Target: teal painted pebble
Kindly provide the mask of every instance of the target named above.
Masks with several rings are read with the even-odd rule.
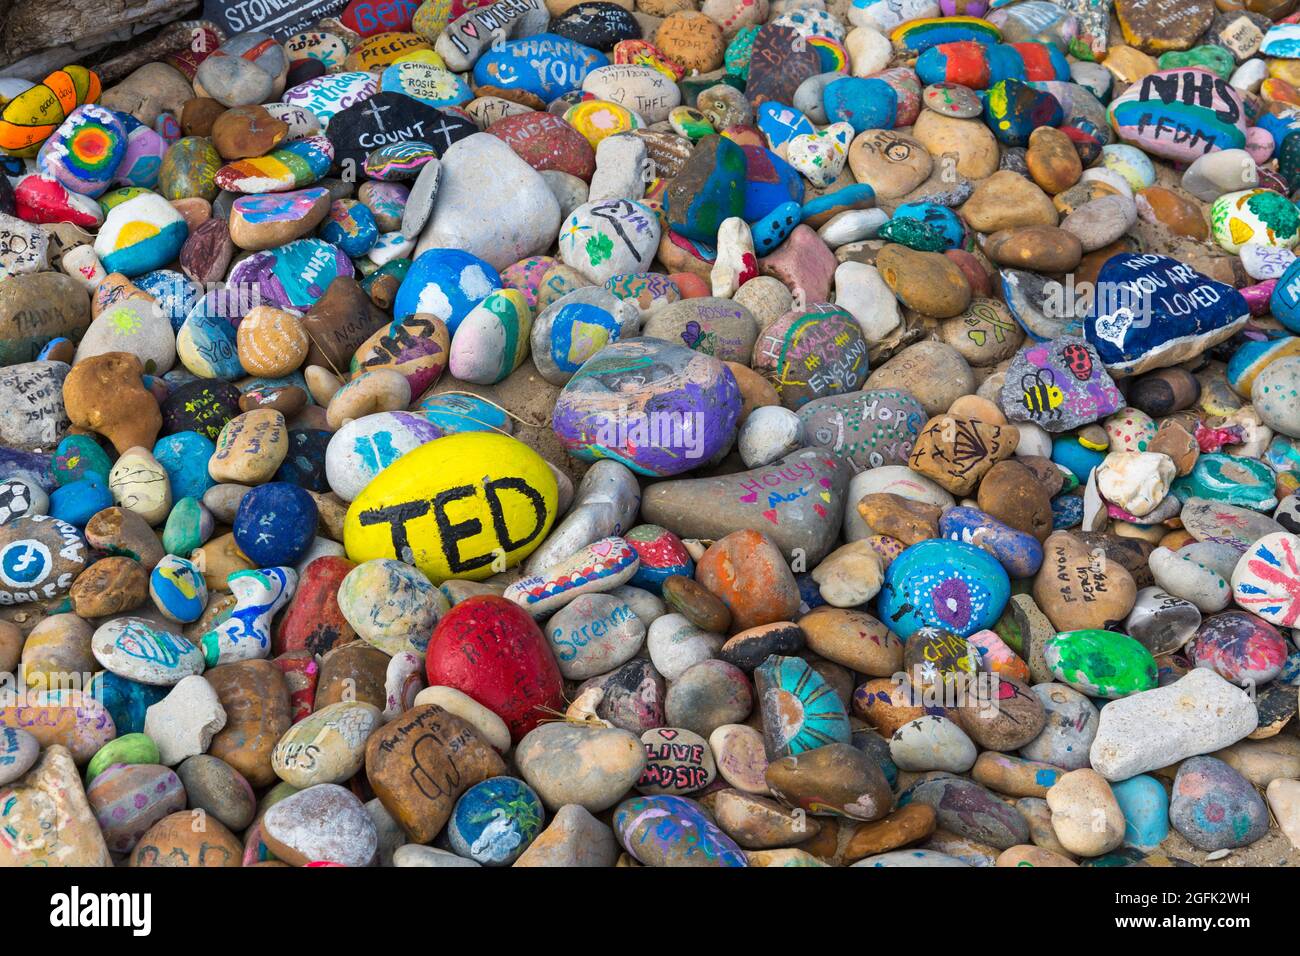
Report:
[[[844,707],[834,690],[801,658],[772,655],[753,671],[769,757],[773,759],[792,754],[798,754],[832,743],[848,743],[851,739],[851,731]]]
[[[106,485],[112,466],[112,460],[93,437],[86,435],[69,435],[59,442],[51,462],[51,470],[55,483],[61,486],[82,479],[88,474],[94,474],[102,478]]]
[[[932,539],[907,547],[888,567],[878,601],[878,610],[882,621],[905,640],[923,627],[936,627],[963,637],[994,626],[1010,598],[1010,580],[1003,566],[988,552],[961,541]]]
[[[1169,799],[1162,784],[1153,777],[1143,774],[1112,784],[1111,788],[1125,818],[1124,843],[1142,849],[1153,849],[1163,841],[1169,832]]]
[[[161,437],[155,444],[153,450],[154,457],[167,473],[173,498],[200,498],[215,482],[208,473],[208,461],[215,452],[215,446],[212,441],[195,431],[183,431]]]
[[[1200,455],[1189,475],[1176,479],[1170,490],[1182,501],[1194,497],[1270,513],[1277,504],[1274,486],[1276,473],[1260,459],[1216,453]]]
[[[186,557],[210,538],[214,528],[213,516],[198,498],[185,497],[175,502],[164,526],[162,537],[163,546],[169,554]]]

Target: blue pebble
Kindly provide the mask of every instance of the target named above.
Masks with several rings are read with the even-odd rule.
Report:
[[[454,249],[429,249],[415,260],[398,290],[394,303],[394,318],[400,320],[418,312],[432,314],[446,323],[449,333],[453,335],[466,315],[487,296],[502,287],[500,276],[490,264],[469,253]]]
[[[1169,801],[1164,787],[1153,777],[1143,774],[1112,784],[1112,791],[1126,820],[1124,843],[1143,849],[1151,849],[1159,845],[1169,833]]]
[[[1037,538],[1006,525],[979,509],[959,506],[947,510],[940,519],[939,528],[941,537],[971,544],[976,532],[981,532],[979,547],[994,556],[1012,578],[1029,578],[1037,572],[1043,561],[1043,549]]]
[[[1078,495],[1064,494],[1053,498],[1051,502],[1053,517],[1053,530],[1066,530],[1079,526],[1083,520],[1084,506],[1082,497]]]
[[[1093,469],[1100,465],[1106,456],[1105,452],[1097,451],[1083,447],[1073,435],[1063,435],[1054,438],[1051,458],[1053,462],[1065,468],[1076,476],[1080,484],[1085,484]]]
[[[993,626],[1001,615],[1010,596],[1010,582],[1007,572],[992,555],[972,545],[948,539],[931,539],[909,546],[890,564],[877,600],[880,619],[904,640],[923,627],[936,627],[962,637]]]
[[[760,257],[767,255],[780,246],[800,222],[803,214],[799,204],[793,201],[780,204],[765,217],[752,225],[751,231],[755,246],[756,254]]]
[[[326,475],[325,456],[327,447],[334,433],[323,429],[293,429],[288,432],[289,446],[285,459],[273,477],[273,481],[290,483],[309,490],[323,493],[330,491]]]
[[[947,207],[927,202],[902,204],[894,210],[893,219],[907,218],[921,221],[940,233],[947,243],[949,249],[958,249],[964,245],[966,237],[966,229],[956,212]]]
[[[149,707],[166,697],[171,688],[166,686],[156,686],[146,685],[120,676],[110,671],[101,671],[93,678],[90,688],[94,697],[102,702],[112,719],[118,736],[143,732],[146,713]]]
[[[303,488],[287,482],[275,481],[254,488],[242,497],[232,528],[236,544],[258,568],[295,565],[311,545],[317,528],[318,510],[314,500]]]
[[[848,122],[854,129],[855,133],[873,129],[892,129],[896,122],[898,99],[897,92],[884,80],[873,78],[843,77],[828,84],[823,91],[823,101],[829,123]]]
[[[50,515],[82,529],[97,512],[114,505],[114,500],[106,482],[93,472],[87,472],[85,477],[62,486],[50,493]]]
[[[168,474],[174,500],[187,497],[202,498],[204,492],[215,484],[208,471],[209,458],[216,452],[214,442],[195,431],[184,431],[161,437],[153,447],[153,455]]]
[[[154,270],[133,280],[134,284],[154,297],[159,310],[169,319],[174,332],[179,331],[186,318],[203,293],[202,288],[195,282],[179,272],[168,270]]]

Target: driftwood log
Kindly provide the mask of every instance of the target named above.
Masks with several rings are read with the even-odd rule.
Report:
[[[200,0],[0,0],[0,73],[36,80],[73,61],[101,68],[101,76],[106,85],[121,78],[136,67],[156,57],[150,37],[142,36],[160,27],[199,14]]]

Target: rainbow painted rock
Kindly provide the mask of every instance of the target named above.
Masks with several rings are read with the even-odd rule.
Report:
[[[1246,112],[1239,94],[1224,80],[1208,71],[1196,67],[1160,71],[1144,76],[1111,103],[1107,113],[1111,123],[1124,141],[1140,147],[1149,154],[1181,163],[1189,163],[1211,151],[1240,148],[1246,144]]]
[[[98,75],[82,66],[69,65],[46,76],[41,83],[32,86],[5,102],[0,110],[0,152],[13,156],[29,158],[37,155],[42,143],[55,132],[61,122],[80,105],[97,102],[102,89]]]
[[[936,45],[966,40],[995,45],[1001,38],[1001,32],[992,22],[975,17],[951,16],[911,20],[896,27],[890,34],[890,40],[898,51],[919,54]]]
[[[1030,80],[1070,80],[1069,65],[1060,51],[1048,44],[1031,42],[1015,44],[988,44],[970,40],[934,45],[917,58],[915,69],[919,80],[926,85],[943,82],[954,83],[975,90],[986,89],[1005,79]]]
[[[438,151],[429,143],[421,141],[404,141],[379,147],[368,155],[363,164],[364,170],[369,177],[380,180],[397,182],[415,179],[424,165],[437,161]]]
[[[994,626],[1010,598],[1010,580],[1003,566],[988,552],[962,541],[933,539],[910,546],[889,564],[878,599],[879,616],[888,627],[905,640],[922,627],[937,627],[962,637]]]
[[[314,183],[327,172],[334,158],[334,148],[326,137],[317,136],[288,143],[264,156],[239,160],[222,167],[214,176],[214,181],[219,188],[242,194],[255,194],[290,190]]]
[[[650,339],[614,342],[586,361],[566,385],[556,400],[551,427],[566,450],[587,462],[609,457],[644,475],[671,476],[697,467],[731,444],[740,414],[740,390],[730,369],[718,360],[685,347]]]
[[[88,196],[100,196],[111,184],[127,151],[127,130],[120,114],[96,105],[86,105],[76,108],[42,145],[36,160],[41,172],[59,181],[70,190]]]
[[[562,678],[547,639],[527,612],[507,599],[486,595],[467,598],[442,617],[434,629],[427,651],[427,675],[430,686],[449,686],[461,691],[503,718],[515,743],[541,722],[549,710],[564,709]]]
[[[1056,678],[1088,696],[1115,699],[1157,687],[1157,668],[1153,657],[1143,645],[1127,635],[1105,630],[1086,629],[1061,633],[1047,640],[1043,646],[1044,661]]]
[[[541,457],[524,444],[501,434],[468,432],[428,441],[383,470],[349,506],[344,526],[344,543],[349,559],[360,562],[375,558],[393,558],[414,564],[437,584],[451,577],[479,580],[519,563],[536,549],[548,533],[556,515],[559,494],[555,478]]]
[[[535,617],[541,617],[565,605],[581,594],[608,591],[628,581],[636,572],[639,562],[638,553],[619,537],[611,536],[593,542],[554,565],[548,565],[535,574],[520,578],[506,588],[504,596],[518,604]]]

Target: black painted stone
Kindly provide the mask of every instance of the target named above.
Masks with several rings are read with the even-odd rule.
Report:
[[[643,33],[641,26],[632,13],[617,4],[609,2],[585,2],[574,6],[552,21],[548,32],[558,35],[603,52],[609,52],[619,41],[642,38]]]
[[[395,92],[381,92],[336,114],[330,121],[326,136],[335,148],[335,164],[346,169],[347,160],[352,160],[355,169],[361,169],[367,155],[380,147],[399,142],[419,141],[429,143],[441,154],[455,142],[477,132],[477,126],[467,118],[435,108],[403,94]]]

